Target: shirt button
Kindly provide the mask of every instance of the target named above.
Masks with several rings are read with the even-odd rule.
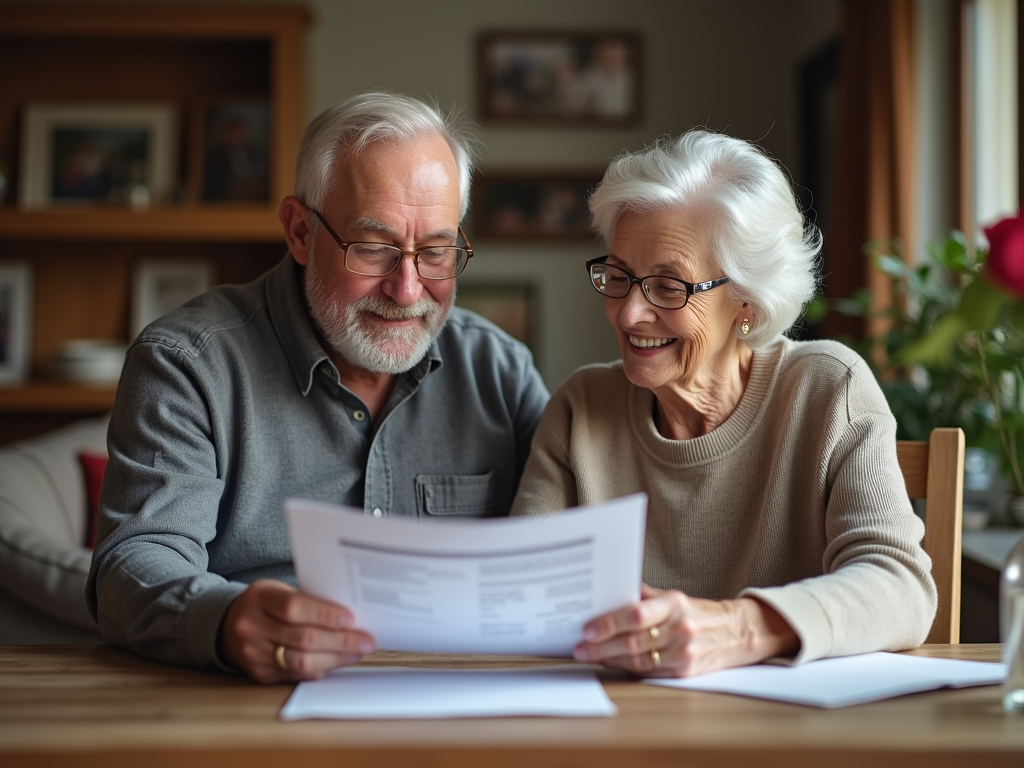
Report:
[[[383,516],[383,511],[379,508],[374,508],[372,512],[372,513],[375,518],[379,518]]]
[[[361,410],[355,410],[352,415],[357,422],[361,422],[365,420],[366,416],[365,412]]]

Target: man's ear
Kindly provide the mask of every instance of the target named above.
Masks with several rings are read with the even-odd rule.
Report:
[[[284,229],[285,239],[290,252],[295,260],[301,265],[305,266],[309,260],[312,243],[311,232],[307,217],[308,213],[306,208],[297,197],[290,195],[283,199],[279,208],[279,217]]]

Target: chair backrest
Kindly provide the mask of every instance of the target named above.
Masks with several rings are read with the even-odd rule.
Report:
[[[897,455],[910,499],[925,499],[925,534],[923,546],[932,561],[932,573],[938,591],[938,610],[926,642],[959,644],[960,630],[961,540],[965,439],[961,428],[936,428],[931,432],[929,441],[897,441]]]

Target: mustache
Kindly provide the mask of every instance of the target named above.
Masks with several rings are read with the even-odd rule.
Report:
[[[368,312],[388,320],[405,320],[426,317],[435,314],[439,308],[438,303],[426,298],[421,298],[409,306],[403,306],[386,297],[376,296],[367,296],[353,303],[353,308],[358,312]]]

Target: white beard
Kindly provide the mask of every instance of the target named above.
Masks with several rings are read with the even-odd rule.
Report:
[[[312,256],[306,268],[306,293],[313,318],[331,348],[353,365],[375,373],[396,374],[408,371],[420,362],[443,327],[455,297],[454,289],[450,303],[445,307],[424,295],[411,306],[402,306],[385,296],[369,295],[343,306],[333,294],[319,268],[319,258]],[[375,317],[390,319],[422,319],[416,327],[390,328],[376,323]]]

